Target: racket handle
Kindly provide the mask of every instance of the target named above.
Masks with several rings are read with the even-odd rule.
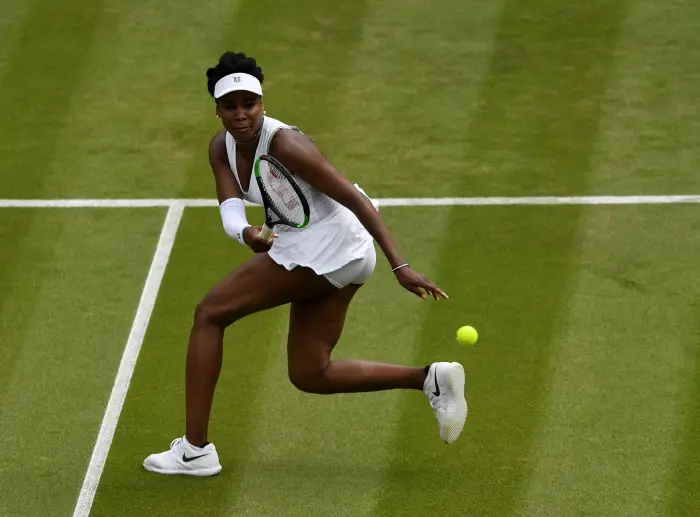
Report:
[[[273,233],[273,230],[266,225],[267,224],[263,224],[261,231],[259,235],[261,239],[266,241],[270,241]]]

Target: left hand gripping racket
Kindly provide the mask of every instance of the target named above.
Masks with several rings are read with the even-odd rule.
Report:
[[[270,241],[275,225],[281,224],[297,228],[303,228],[309,224],[310,209],[308,202],[299,186],[295,181],[291,173],[277,160],[273,157],[268,155],[262,155],[255,161],[254,173],[261,195],[265,211],[265,221],[260,233],[260,238],[266,241]]]

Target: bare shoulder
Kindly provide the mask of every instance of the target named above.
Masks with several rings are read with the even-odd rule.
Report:
[[[278,131],[274,135],[270,145],[270,154],[285,164],[291,165],[303,162],[324,160],[323,155],[314,142],[307,136],[298,130],[291,128],[286,128]]]

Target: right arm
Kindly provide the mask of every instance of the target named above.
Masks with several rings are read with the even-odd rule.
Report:
[[[228,161],[225,139],[226,131],[222,131],[212,138],[209,148],[209,161],[215,180],[217,196],[220,206],[220,211],[224,228],[227,234],[240,242],[239,238],[256,253],[269,251],[271,244],[259,238],[260,228],[249,225],[245,216],[245,208],[243,204],[243,193],[235,178]]]
[[[226,131],[222,130],[212,138],[209,148],[209,159],[215,181],[216,187],[217,197],[220,204],[228,199],[233,198],[243,199],[243,194],[234,176],[229,164],[226,147],[225,138]]]

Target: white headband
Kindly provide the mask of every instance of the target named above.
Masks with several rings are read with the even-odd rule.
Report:
[[[214,93],[214,97],[217,99],[230,92],[240,90],[252,92],[263,97],[261,82],[255,77],[249,74],[241,73],[235,73],[223,77],[215,84]]]

